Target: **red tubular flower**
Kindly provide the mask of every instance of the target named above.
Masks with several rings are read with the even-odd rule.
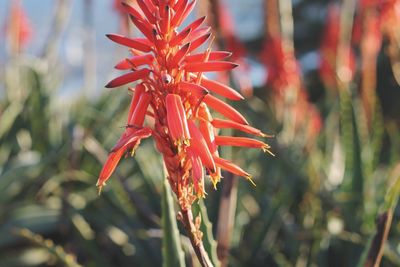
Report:
[[[153,135],[157,148],[162,155],[168,174],[168,180],[180,203],[182,210],[188,209],[194,200],[205,196],[204,187],[204,170],[205,168],[215,186],[221,179],[221,168],[250,179],[250,175],[230,161],[220,158],[218,152],[218,145],[228,145],[261,148],[268,151],[269,145],[257,140],[241,137],[218,137],[215,130],[219,128],[231,128],[259,136],[266,137],[261,131],[250,126],[244,117],[235,109],[210,93],[214,93],[232,100],[244,99],[238,92],[226,85],[208,79],[201,73],[231,70],[237,66],[235,63],[224,61],[231,53],[223,51],[196,52],[196,50],[210,38],[209,27],[200,27],[205,18],[197,19],[179,32],[178,28],[195,6],[195,1],[181,0],[140,0],[137,8],[123,4],[124,11],[129,14],[132,21],[143,34],[145,38],[131,38],[114,34],[106,35],[114,42],[129,47],[133,57],[121,60],[115,68],[129,71],[125,74],[112,80],[105,86],[111,88],[137,82],[129,110],[126,129],[110,154],[99,177],[98,186],[101,188],[109,178],[123,155],[136,149],[142,139]],[[213,109],[230,120],[213,119],[208,108]],[[152,116],[152,125],[144,126],[145,115]]]

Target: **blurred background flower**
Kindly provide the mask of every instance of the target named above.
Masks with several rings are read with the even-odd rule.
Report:
[[[381,260],[381,266],[400,266],[398,197],[400,188],[400,113],[399,62],[400,40],[397,28],[399,17],[399,1],[241,0],[198,0],[197,7],[187,23],[205,14],[216,35],[213,45],[216,50],[233,49],[232,58],[242,65],[232,74],[209,75],[249,96],[247,103],[231,103],[257,128],[274,136],[271,145],[276,158],[268,157],[256,151],[240,148],[222,148],[219,154],[246,168],[254,177],[256,188],[226,172],[216,192],[210,183],[205,183],[207,198],[197,205],[195,213],[202,215],[201,227],[206,250],[219,252],[211,255],[212,262],[225,266],[372,266]],[[125,49],[117,48],[103,36],[115,31],[138,38],[139,32],[121,15],[114,0],[0,0],[0,79],[0,266],[160,266],[169,262],[162,254],[162,247],[172,254],[183,249],[178,265],[197,266],[187,237],[177,235],[170,223],[176,220],[173,203],[163,189],[161,160],[151,140],[144,140],[133,160],[122,160],[113,180],[99,199],[95,185],[97,176],[111,149],[124,129],[130,98],[119,92],[104,89],[104,84],[117,75],[109,68],[125,55]],[[173,250],[174,243],[164,243],[168,237],[182,242]],[[221,129],[221,135],[236,135],[236,131]]]

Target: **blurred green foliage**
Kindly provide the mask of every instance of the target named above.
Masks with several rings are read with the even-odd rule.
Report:
[[[98,174],[110,148],[122,131],[129,101],[126,92],[108,91],[96,99],[60,99],[57,90],[60,84],[60,77],[52,74],[56,69],[47,60],[17,56],[5,64],[4,75],[5,92],[0,101],[0,267],[35,266],[162,266],[162,231],[169,228],[168,235],[178,235],[170,223],[161,219],[162,213],[171,212],[167,219],[171,222],[174,218],[173,207],[161,205],[164,184],[161,159],[150,140],[143,141],[134,158],[124,159],[99,198],[95,185]],[[327,94],[315,104],[321,107],[323,126],[317,138],[306,144],[305,138],[296,136],[289,142],[281,140],[287,133],[271,111],[272,105],[264,91],[257,91],[256,96],[236,106],[256,126],[265,132],[277,134],[275,138],[270,140],[275,157],[266,156],[258,151],[239,149],[232,151],[233,160],[255,175],[256,189],[243,179],[239,181],[237,203],[229,261],[231,266],[354,266],[362,264],[376,230],[375,221],[379,214],[390,209],[394,209],[394,220],[384,251],[382,266],[400,266],[400,227],[397,200],[399,194],[400,154],[399,118],[388,116],[382,112],[393,108],[384,106],[378,98],[372,122],[372,127],[368,127],[362,111],[360,96],[354,87],[335,96]],[[216,230],[221,190],[214,191],[211,184],[207,184],[207,197],[198,211],[203,214],[203,231],[207,248],[214,251]],[[171,252],[182,246],[188,267],[197,264],[187,238],[180,235],[181,242],[173,246]],[[217,262],[216,255],[212,255],[213,262]]]

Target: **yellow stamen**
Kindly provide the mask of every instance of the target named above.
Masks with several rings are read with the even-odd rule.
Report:
[[[98,195],[100,196],[102,191],[103,185],[98,185]]]
[[[263,152],[266,153],[267,153],[275,157],[275,153],[274,155],[269,149],[271,147],[267,146],[264,146],[266,147],[262,147]]]
[[[275,136],[274,135],[266,134],[262,132],[261,133],[261,137],[268,138],[274,138]]]
[[[252,177],[253,176],[250,175],[246,176],[246,178],[255,188],[256,186],[256,185],[254,181],[253,182]]]

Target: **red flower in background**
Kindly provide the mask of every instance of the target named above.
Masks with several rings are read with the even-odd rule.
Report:
[[[321,59],[319,71],[321,78],[325,85],[329,88],[336,88],[336,69],[337,51],[339,39],[340,25],[340,7],[335,4],[329,5],[327,19],[324,31],[321,42],[320,49],[320,53]],[[349,76],[352,77],[354,74],[356,66],[356,59],[351,47],[347,47],[347,53],[346,62],[344,62],[344,66],[346,69]]]
[[[238,66],[233,63],[224,61],[231,53],[223,51],[213,51],[209,48],[204,52],[196,52],[211,36],[210,27],[201,26],[205,18],[199,18],[178,32],[178,29],[195,6],[195,1],[181,0],[174,1],[160,0],[137,0],[139,9],[123,3],[123,10],[128,13],[132,22],[143,34],[143,38],[130,38],[120,35],[112,34],[106,35],[113,41],[130,48],[132,56],[124,59],[116,65],[117,70],[127,70],[127,73],[109,82],[106,87],[113,88],[139,81],[134,89],[128,116],[126,129],[111,152],[100,174],[97,185],[101,188],[112,174],[124,153],[133,153],[143,138],[153,135],[157,148],[163,157],[168,174],[169,183],[177,196],[182,210],[188,209],[196,198],[204,197],[204,168],[209,175],[214,186],[221,180],[221,168],[251,180],[251,176],[234,163],[219,157],[218,147],[227,145],[260,148],[268,152],[269,147],[266,143],[246,137],[217,136],[216,130],[222,128],[233,128],[254,135],[266,137],[262,132],[250,126],[244,117],[232,107],[213,95],[216,94],[235,101],[244,99],[239,93],[224,84],[209,79],[202,73],[228,71]],[[209,108],[223,115],[226,119],[215,119],[210,113]],[[145,124],[145,116],[152,117],[152,125]]]
[[[237,84],[241,92],[246,96],[251,96],[253,91],[251,78],[250,77],[250,67],[246,60],[246,56],[249,54],[245,46],[240,39],[236,36],[235,31],[234,21],[228,9],[222,2],[218,2],[219,23],[220,27],[220,32],[223,38],[224,46],[227,50],[232,52],[232,60],[240,65],[233,72],[233,77]]]
[[[265,65],[268,71],[266,85],[272,88],[274,101],[275,113],[278,119],[284,124],[289,124],[292,129],[292,138],[302,133],[304,137],[305,144],[309,146],[314,144],[315,138],[319,133],[322,123],[320,115],[317,109],[313,104],[309,102],[307,91],[303,87],[301,76],[301,69],[290,46],[285,44],[284,40],[279,37],[279,34],[266,39],[261,56],[261,58]],[[290,119],[284,114],[290,114]]]
[[[118,13],[120,19],[119,20],[120,33],[127,34],[129,31],[129,19],[126,15],[126,13],[123,7],[122,3],[131,4],[132,1],[132,6],[135,1],[129,0],[113,0],[112,5],[113,9]]]
[[[24,9],[20,1],[16,0],[11,3],[9,17],[6,27],[7,36],[11,50],[17,53],[23,50],[26,46],[30,40],[32,35],[32,28],[28,18]]]
[[[270,86],[278,92],[281,93],[281,91],[290,86],[297,88],[301,87],[300,86],[300,69],[293,53],[286,51],[283,40],[279,36],[269,38],[265,41],[261,58],[267,68],[268,73],[267,78],[266,84]]]

